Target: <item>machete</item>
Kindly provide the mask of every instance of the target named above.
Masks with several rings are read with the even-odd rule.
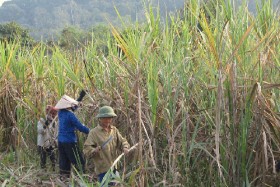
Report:
[[[81,102],[86,94],[86,91],[82,90],[81,91],[78,98],[77,97],[76,101]]]
[[[101,146],[101,149],[103,149],[108,143],[112,141],[113,137],[114,136],[110,136]]]

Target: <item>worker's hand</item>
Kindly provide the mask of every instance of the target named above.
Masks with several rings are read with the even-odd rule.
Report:
[[[43,126],[44,130],[45,129],[48,127],[49,123],[49,122],[50,121],[46,120]]]
[[[123,151],[125,155],[128,154],[129,151],[128,148],[123,148]]]
[[[101,148],[101,146],[98,146],[94,149],[93,154],[98,154],[100,152]]]

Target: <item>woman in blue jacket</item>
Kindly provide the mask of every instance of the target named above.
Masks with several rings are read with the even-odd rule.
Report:
[[[71,167],[72,163],[78,171],[82,172],[84,171],[85,161],[81,152],[77,144],[77,138],[74,130],[78,130],[83,133],[88,134],[90,130],[80,122],[73,112],[77,109],[79,102],[68,96],[64,95],[58,102],[55,107],[58,111],[59,128],[58,131],[58,140],[59,162],[60,174],[68,178],[70,177]]]

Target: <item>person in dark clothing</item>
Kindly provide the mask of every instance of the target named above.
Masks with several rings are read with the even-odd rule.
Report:
[[[276,165],[276,172],[279,173],[280,171],[280,160],[277,160]]]
[[[74,165],[76,169],[80,172],[84,172],[85,161],[81,152],[77,144],[77,137],[74,130],[78,130],[83,133],[88,134],[89,132],[89,128],[82,124],[73,112],[78,108],[79,102],[68,96],[64,95],[59,101],[55,107],[58,111],[59,128],[58,131],[58,140],[59,162],[60,174],[68,178],[70,177],[71,165]]]

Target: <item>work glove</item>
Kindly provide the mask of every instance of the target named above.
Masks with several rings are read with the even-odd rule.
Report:
[[[97,146],[93,151],[93,154],[98,154],[100,152],[101,148],[101,146]]]
[[[45,130],[49,124],[49,120],[46,120],[43,127]]]
[[[125,155],[128,154],[129,150],[129,149],[125,147],[124,149],[123,147],[123,151]]]

